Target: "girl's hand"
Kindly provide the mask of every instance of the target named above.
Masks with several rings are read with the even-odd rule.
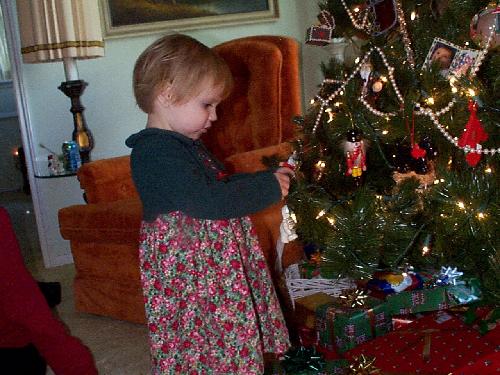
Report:
[[[290,183],[290,178],[295,176],[293,170],[287,167],[279,167],[274,174],[278,181],[280,185],[282,197],[286,197],[288,194]]]

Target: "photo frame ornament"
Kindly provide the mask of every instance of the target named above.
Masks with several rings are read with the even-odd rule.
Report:
[[[432,65],[433,61],[439,62],[441,64],[441,68],[440,72],[443,77],[447,78],[450,72],[450,68],[457,53],[461,51],[461,48],[453,43],[438,37],[435,37],[433,41],[423,64],[422,69],[428,69]]]

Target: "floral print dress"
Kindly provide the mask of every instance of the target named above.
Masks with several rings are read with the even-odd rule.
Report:
[[[263,352],[284,353],[289,347],[288,334],[268,270],[253,227],[248,217],[224,220],[194,219],[178,211],[158,216],[154,222],[142,222],[139,250],[142,282],[149,327],[153,374],[260,374],[264,373]]]

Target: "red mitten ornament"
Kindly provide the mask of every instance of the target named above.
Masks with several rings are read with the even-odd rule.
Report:
[[[467,163],[473,167],[477,165],[481,157],[481,154],[475,151],[481,148],[480,143],[485,141],[488,139],[488,135],[483,128],[480,121],[477,117],[477,103],[471,100],[468,107],[470,112],[471,113],[465,129],[458,141],[458,146],[463,148],[467,146],[472,150],[470,151],[466,151],[467,155],[466,156]]]

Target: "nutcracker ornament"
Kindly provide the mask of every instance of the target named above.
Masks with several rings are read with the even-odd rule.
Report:
[[[346,157],[346,167],[347,165],[346,175],[355,178],[360,178],[363,172],[367,170],[366,163],[366,146],[365,142],[362,138],[362,134],[360,130],[356,129],[350,129],[346,135],[346,139],[343,143],[343,147],[344,153]]]

